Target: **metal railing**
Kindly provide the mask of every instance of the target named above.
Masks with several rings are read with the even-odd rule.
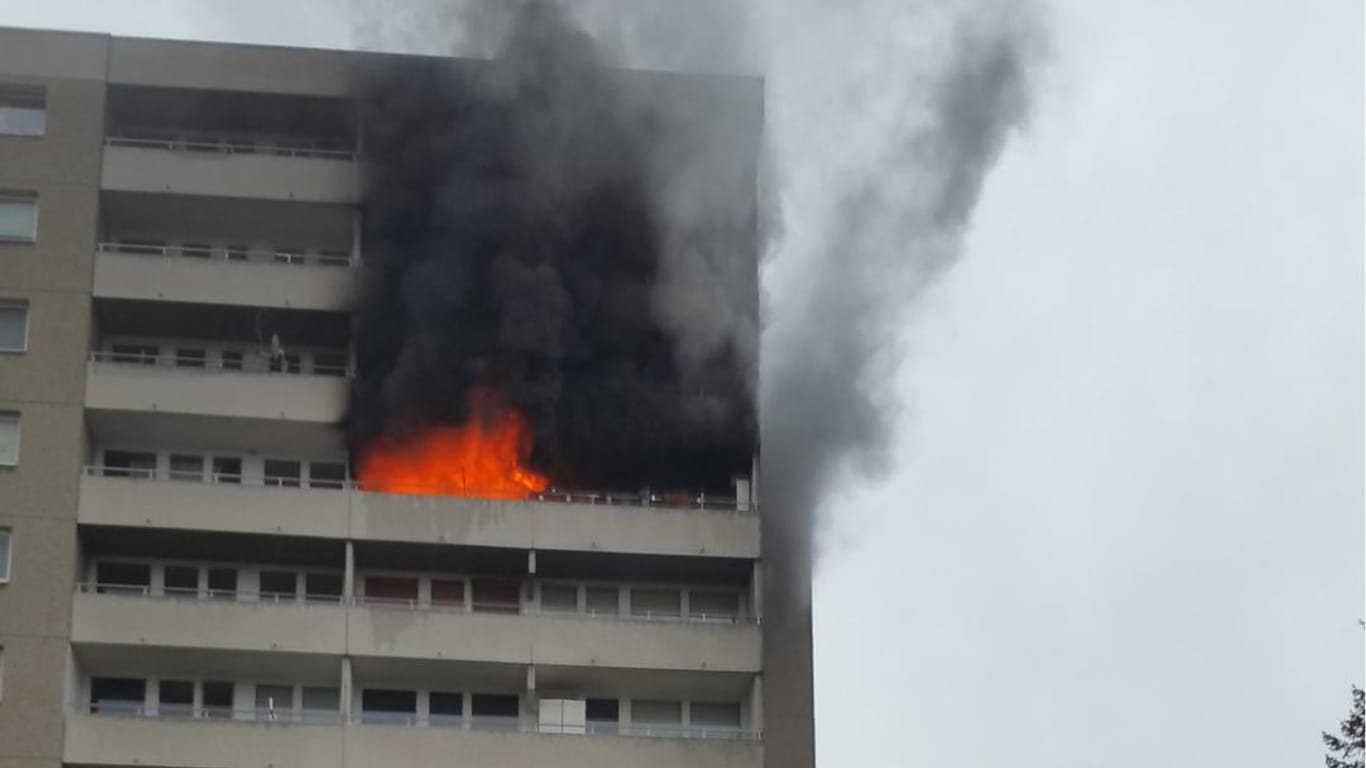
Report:
[[[349,598],[336,594],[304,593],[263,590],[259,591],[164,587],[155,590],[150,584],[130,584],[111,582],[83,582],[77,582],[77,593],[128,597],[264,604],[305,604],[346,605],[364,608],[396,609],[469,615],[473,614],[665,623],[707,624],[728,626],[755,625],[759,623],[755,618],[733,614],[691,613],[687,615],[675,614],[630,613],[544,609],[534,605],[520,605],[509,603],[471,603],[380,597],[358,595]]]
[[[248,355],[229,361],[217,358],[177,356],[173,354],[155,354],[136,352],[121,352],[96,350],[89,353],[88,360],[98,364],[182,369],[196,371],[209,371],[232,374],[248,373],[255,374],[304,375],[353,378],[355,373],[349,366],[323,365],[313,364],[305,371],[300,361],[291,362],[266,355]]]
[[[157,149],[176,152],[228,155],[256,155],[354,161],[357,156],[355,150],[341,148],[338,141],[295,137],[229,135],[187,133],[156,135],[150,132],[140,135],[130,135],[122,135],[106,136],[105,141],[106,146]]]
[[[131,584],[111,582],[77,582],[77,592],[83,594],[95,594],[122,597],[139,597],[159,599],[207,601],[214,602],[243,602],[259,604],[305,604],[346,605],[347,601],[342,595],[262,590],[257,591],[202,588],[190,588],[164,587],[154,590],[150,584]]]
[[[288,266],[309,266],[350,267],[355,265],[355,260],[348,252],[308,251],[302,253],[283,249],[259,250],[250,250],[232,246],[203,246],[183,244],[173,245],[148,242],[99,242],[96,249],[98,254],[107,254],[190,259],[200,261],[220,261],[232,263],[246,263]]]
[[[563,503],[614,506],[628,506],[667,509],[697,509],[757,514],[758,506],[751,503],[746,509],[739,508],[735,499],[707,495],[617,494],[549,491],[542,493],[533,493],[522,499],[512,500],[552,504]],[[171,480],[217,484],[343,490],[368,493],[393,493],[392,488],[381,491],[369,490],[357,480],[303,480],[298,477],[252,477],[243,475],[208,472],[172,472],[169,477],[153,469],[112,467],[85,465],[84,474],[91,476],[126,477],[149,480]],[[427,486],[403,486],[401,490],[410,492],[438,490]],[[97,362],[95,355],[109,356],[115,353],[92,353],[91,359]],[[157,365],[175,367],[170,363],[158,359]],[[447,496],[438,492],[417,495]],[[118,364],[149,365],[153,363],[122,363]],[[478,498],[477,494],[472,494],[465,498]]]
[[[416,728],[435,728],[492,732],[697,740],[759,740],[763,732],[729,725],[689,725],[590,721],[582,724],[523,722],[518,716],[462,715],[422,715],[415,713],[362,711],[352,714],[349,722],[359,725]],[[177,720],[197,720],[278,724],[338,726],[347,721],[342,713],[335,710],[219,707],[182,704],[149,704],[139,701],[103,699],[77,708],[78,712],[108,717]]]
[[[91,714],[116,717],[169,719],[189,719],[289,724],[341,725],[343,720],[341,713],[334,710],[302,709],[281,709],[266,707],[245,709],[228,707],[197,706],[185,704],[164,704],[148,705],[142,702],[106,699],[92,702],[82,711]]]

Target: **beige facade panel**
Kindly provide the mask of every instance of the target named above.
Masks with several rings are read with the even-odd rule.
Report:
[[[71,638],[73,643],[169,646],[180,648],[207,648],[240,651],[280,651],[339,655],[344,653],[346,609],[342,604],[278,604],[274,602],[173,599],[81,593],[75,596],[72,618]]]
[[[135,192],[166,193],[309,202],[350,204],[360,202],[359,164],[351,160],[221,152],[195,152],[155,147],[129,146],[105,146],[103,158],[103,188],[109,190]]]
[[[462,765],[515,766],[519,768],[595,768],[612,765],[664,768],[757,768],[763,763],[760,743],[747,740],[688,740],[469,731],[440,728],[414,728],[358,725],[338,726],[286,725],[239,722],[194,722],[72,714],[67,717],[63,758],[67,764],[120,766],[137,765],[173,765],[188,768],[267,768],[272,765],[293,768],[332,768],[344,764],[362,766],[449,764],[456,755]]]
[[[0,397],[17,401],[41,401],[80,404],[84,396],[85,351],[90,327],[90,300],[85,294],[61,291],[35,291],[17,287],[0,286],[0,302],[19,301],[27,304],[27,349],[23,352],[0,352]]]
[[[0,192],[37,193],[37,239],[31,243],[0,242],[0,288],[23,287],[28,289],[73,291],[88,295],[95,248],[95,226],[98,208],[97,186],[39,182],[10,178],[4,167],[0,165]]]
[[[106,35],[29,29],[0,28],[0,75],[16,75],[40,78],[79,78],[102,80],[105,75],[110,38]]]
[[[349,52],[242,45],[214,44],[149,39],[117,38],[112,41],[108,65],[110,83],[325,96],[345,96],[351,91],[351,71],[357,56]]]
[[[79,405],[0,399],[0,411],[18,412],[20,419],[20,445],[17,465],[0,467],[0,499],[4,500],[0,514],[72,520],[76,508],[79,471],[84,455],[83,413]]]
[[[43,137],[0,136],[0,173],[7,182],[38,180],[53,183],[78,183],[97,186],[101,167],[101,147],[103,140],[105,89],[103,83],[89,80],[29,78],[9,76],[0,66],[0,84],[17,83],[43,87],[46,107],[46,125]],[[2,35],[0,34],[0,57],[4,57]],[[93,219],[87,223],[93,227]]]
[[[84,476],[81,482],[79,522],[89,524],[245,533],[276,533],[286,535],[343,539],[347,536],[346,491],[205,484],[91,476]]]
[[[70,629],[71,587],[77,567],[75,554],[76,526],[74,521],[51,518],[9,516],[0,508],[0,527],[10,528],[10,571],[8,583],[0,583],[0,645],[8,635],[47,636],[60,643]]]
[[[2,636],[4,648],[4,700],[0,707],[0,764],[11,757],[59,759],[62,740],[62,717],[65,689],[62,684],[67,670],[67,645],[62,638],[54,638],[14,635]]]
[[[759,515],[745,512],[618,505],[505,501],[360,493],[352,500],[351,529],[352,538],[536,549],[619,552],[667,555],[704,555],[724,557],[754,558],[759,556]]]
[[[72,714],[67,716],[63,758],[67,764],[126,766],[140,765],[198,767],[268,768],[273,765],[292,768],[335,768],[343,764],[343,735],[340,727],[226,722],[193,722]],[[410,764],[405,760],[396,762],[391,754],[387,762],[391,764]]]
[[[303,374],[228,372],[205,369],[90,362],[86,381],[86,407],[122,411],[139,411],[243,418],[272,419],[331,424],[340,421],[345,413],[350,381],[340,377]]]
[[[350,307],[356,284],[356,270],[344,267],[319,267],[264,263],[242,263],[108,253],[96,257],[94,283],[95,297],[143,300],[162,300],[193,303],[331,311],[344,311]]]
[[[499,615],[354,606],[347,626],[349,652],[354,655],[379,657],[448,658],[485,662],[652,669],[758,672],[760,665],[760,634],[758,626],[646,621],[543,615]]]

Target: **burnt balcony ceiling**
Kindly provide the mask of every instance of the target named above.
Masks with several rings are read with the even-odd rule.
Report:
[[[112,136],[158,132],[176,135],[191,134],[296,137],[335,143],[341,148],[353,146],[355,133],[352,105],[347,101],[335,98],[126,85],[110,86],[108,98],[108,133]]]
[[[103,299],[95,303],[96,318],[102,334],[164,338],[204,339],[269,343],[273,333],[278,335],[286,346],[347,347],[350,335],[350,316],[345,313],[158,301],[154,302],[116,299]]]

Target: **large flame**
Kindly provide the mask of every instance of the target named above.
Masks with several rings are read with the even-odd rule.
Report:
[[[470,392],[467,422],[460,426],[433,426],[401,436],[381,436],[363,449],[359,461],[359,483],[362,490],[402,494],[462,496],[503,499],[519,499],[548,487],[548,478],[526,467],[531,445],[529,426],[523,414],[504,403],[497,393],[484,387]]]

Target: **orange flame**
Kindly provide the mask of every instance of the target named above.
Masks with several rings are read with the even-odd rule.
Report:
[[[478,387],[470,392],[467,423],[457,427],[433,426],[402,437],[382,436],[364,449],[359,462],[359,484],[362,490],[400,494],[462,496],[502,499],[519,499],[547,489],[548,478],[526,467],[531,446],[530,431],[524,414],[504,404],[497,392]]]

